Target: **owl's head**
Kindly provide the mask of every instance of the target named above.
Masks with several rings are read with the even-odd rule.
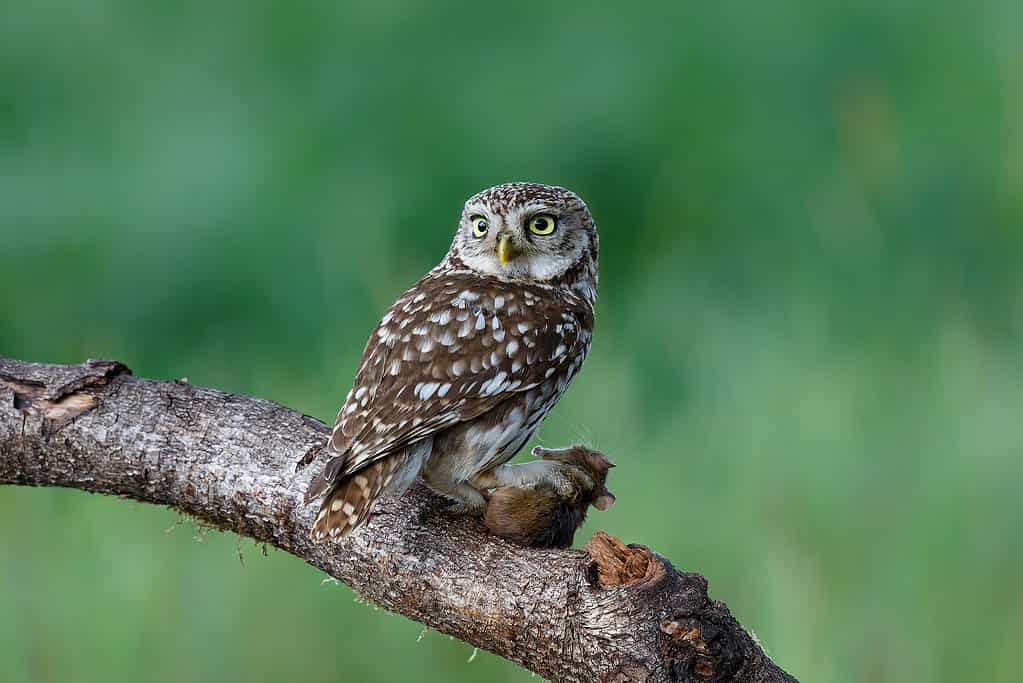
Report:
[[[482,274],[508,280],[586,285],[595,291],[597,271],[598,238],[594,222],[587,206],[575,193],[560,187],[529,183],[507,183],[487,189],[471,197],[465,204],[451,251],[451,257],[470,269]]]

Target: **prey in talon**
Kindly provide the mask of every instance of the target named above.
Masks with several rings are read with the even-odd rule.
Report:
[[[496,489],[490,494],[484,522],[492,533],[522,545],[533,547],[566,547],[571,546],[575,531],[584,523],[590,505],[600,510],[607,510],[615,501],[615,497],[606,487],[607,473],[614,465],[600,452],[581,445],[575,445],[562,449],[533,448],[533,453],[544,461],[561,463],[558,473],[571,484],[567,489],[544,483],[522,486],[504,486]]]

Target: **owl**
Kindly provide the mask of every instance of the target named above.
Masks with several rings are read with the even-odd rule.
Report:
[[[527,443],[578,372],[591,345],[598,277],[598,235],[589,209],[576,194],[564,188],[530,183],[507,183],[484,190],[466,201],[451,247],[443,260],[397,299],[370,334],[352,387],[339,411],[328,444],[329,460],[307,489],[306,502],[324,496],[311,533],[313,540],[340,539],[362,525],[380,497],[400,495],[418,476],[433,490],[450,498],[458,511],[483,516],[488,491],[501,487],[547,487],[569,496],[577,486],[562,461],[547,459],[512,465],[507,463]]]

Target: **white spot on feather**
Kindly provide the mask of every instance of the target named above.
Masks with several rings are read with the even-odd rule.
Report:
[[[444,309],[430,315],[430,320],[440,325],[446,325],[452,319],[452,314],[450,309]]]

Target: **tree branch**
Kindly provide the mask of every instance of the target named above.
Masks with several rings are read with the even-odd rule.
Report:
[[[710,600],[702,575],[676,571],[668,561],[641,546],[628,545],[599,532],[585,550],[525,550],[488,535],[478,521],[448,515],[442,500],[416,485],[397,504],[385,500],[367,526],[340,544],[313,545],[307,537],[316,508],[300,502],[328,430],[323,423],[272,402],[190,385],[134,378],[126,367],[113,361],[90,361],[78,366],[44,365],[0,358],[0,484],[69,487],[171,506],[215,526],[274,545],[337,578],[369,601],[513,661],[552,681],[795,681],[775,665],[721,602]]]

